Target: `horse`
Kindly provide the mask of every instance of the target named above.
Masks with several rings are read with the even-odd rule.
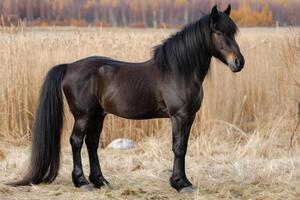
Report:
[[[60,163],[60,138],[63,125],[63,95],[65,95],[70,110],[74,118],[74,125],[70,139],[70,143],[72,147],[73,163],[72,179],[75,186],[84,189],[100,188],[105,185],[111,187],[110,183],[105,179],[102,173],[97,152],[104,119],[107,114],[112,114],[123,118],[141,120],[157,118],[170,118],[172,126],[172,150],[174,154],[173,169],[169,184],[179,192],[189,192],[194,190],[192,184],[188,179],[185,172],[185,158],[190,130],[198,110],[200,109],[204,94],[202,84],[209,70],[212,57],[217,58],[226,65],[234,72],[238,72],[243,69],[245,60],[235,39],[238,28],[230,17],[231,8],[229,4],[225,11],[219,11],[215,5],[209,14],[192,23],[187,25],[154,48],[153,55],[150,60],[140,63],[134,63],[124,62],[105,57],[96,56],[85,58],[70,64],[62,64],[55,66],[48,72],[41,89],[38,106],[32,131],[32,149],[29,169],[23,179],[10,185],[19,186],[44,183],[51,183],[57,177]],[[84,140],[88,150],[90,169],[89,182],[85,177],[82,167],[81,152]]]

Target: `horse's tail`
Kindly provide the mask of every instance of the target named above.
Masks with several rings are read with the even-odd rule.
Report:
[[[20,181],[8,184],[14,186],[21,186],[34,184],[38,184],[43,182],[48,183],[54,181],[58,174],[60,159],[60,138],[63,125],[63,98],[61,84],[66,70],[67,64],[61,64],[52,68],[48,73],[41,89],[39,103],[32,132],[32,147],[30,164],[26,176]]]

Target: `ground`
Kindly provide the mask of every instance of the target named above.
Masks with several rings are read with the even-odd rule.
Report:
[[[221,152],[220,150],[226,146],[219,141],[215,143],[212,141],[213,146],[207,146],[207,150],[211,152],[209,156],[205,154],[205,150],[202,155],[196,151],[204,145],[202,138],[194,139],[190,142],[189,151],[187,158],[187,175],[194,184],[195,192],[191,194],[180,194],[169,186],[169,178],[171,174],[172,164],[171,142],[166,134],[163,138],[149,138],[144,141],[139,143],[135,149],[125,150],[99,149],[99,153],[104,174],[114,187],[114,191],[107,188],[98,189],[88,192],[74,187],[71,179],[72,161],[70,148],[68,144],[63,145],[62,156],[62,163],[59,175],[53,183],[49,184],[35,185],[31,187],[23,187],[15,188],[5,185],[4,183],[15,180],[19,180],[27,165],[27,161],[29,154],[29,146],[14,146],[2,143],[0,146],[5,157],[1,156],[0,167],[1,172],[0,179],[0,199],[122,199],[149,199],[153,200],[164,199],[284,199],[296,199],[300,198],[300,159],[298,155],[284,156],[278,155],[278,158],[265,158],[258,156],[241,155],[238,149],[247,147],[238,147],[232,148],[232,152]],[[83,155],[85,174],[88,175],[87,153],[84,147]],[[258,138],[252,136],[244,146],[250,146]]]

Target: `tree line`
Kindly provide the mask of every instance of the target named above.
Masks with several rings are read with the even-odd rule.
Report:
[[[120,26],[143,27],[176,27],[196,20],[208,13],[213,5],[218,4],[220,8],[225,9],[230,2],[233,8],[232,16],[239,25],[246,26],[260,26],[289,25],[300,25],[300,1],[296,0],[200,0],[0,0],[0,8],[1,24],[6,25],[17,24],[21,21],[32,26],[46,26],[50,25],[75,26]]]

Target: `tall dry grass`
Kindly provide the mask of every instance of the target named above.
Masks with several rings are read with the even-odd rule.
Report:
[[[224,65],[214,60],[211,68],[211,72],[204,82],[204,103],[198,115],[193,128],[193,136],[205,135],[212,138],[217,134],[227,134],[226,130],[234,130],[235,137],[239,138],[243,141],[260,130],[261,138],[275,137],[271,134],[273,129],[282,129],[281,135],[290,135],[295,123],[296,108],[299,91],[294,82],[299,72],[299,59],[300,37],[298,29],[242,29],[237,39],[246,60],[245,69],[240,73],[234,74]],[[42,80],[49,69],[56,64],[72,62],[81,58],[93,55],[99,55],[132,62],[143,61],[150,58],[152,47],[158,44],[176,30],[130,29],[106,29],[86,28],[82,29],[64,28],[36,28],[28,29],[24,27],[2,28],[0,34],[0,113],[1,117],[0,130],[1,140],[18,143],[27,142],[30,138],[32,124],[37,103],[37,99]],[[105,122],[102,138],[102,144],[105,145],[115,137],[127,137],[139,140],[147,136],[158,136],[165,133],[170,125],[168,120],[135,121],[122,119],[114,116],[109,116]],[[69,137],[73,121],[71,115],[67,111],[64,132],[65,139]]]
[[[246,67],[241,73],[233,74],[227,67],[215,60],[213,61],[211,71],[204,84],[204,102],[193,127],[186,160],[187,175],[196,187],[196,192],[186,197],[180,196],[170,188],[168,181],[173,158],[171,147],[171,127],[168,120],[133,121],[110,116],[106,119],[102,136],[102,144],[106,145],[112,139],[118,137],[127,137],[144,141],[139,142],[137,148],[123,152],[104,149],[99,152],[102,168],[107,178],[119,188],[115,191],[95,190],[89,194],[73,188],[70,176],[72,169],[72,159],[70,145],[63,145],[62,162],[59,176],[54,184],[35,186],[30,188],[16,189],[1,184],[13,180],[20,179],[26,166],[26,160],[29,155],[29,148],[12,146],[9,142],[18,143],[28,143],[39,91],[43,79],[49,68],[57,64],[71,62],[86,56],[101,55],[128,61],[142,61],[150,58],[151,47],[159,43],[176,30],[128,29],[76,29],[68,28],[28,29],[22,28],[5,28],[0,30],[0,161],[0,199],[30,199],[34,196],[45,199],[177,199],[300,199],[300,158],[299,131],[294,131],[297,121],[297,104],[299,100],[300,89],[297,85],[300,73],[300,29],[242,29],[237,39],[246,60]],[[73,120],[66,106],[66,121],[63,135],[66,143],[70,134]],[[87,150],[83,148],[83,169],[88,170]],[[289,141],[294,132],[293,141]]]

